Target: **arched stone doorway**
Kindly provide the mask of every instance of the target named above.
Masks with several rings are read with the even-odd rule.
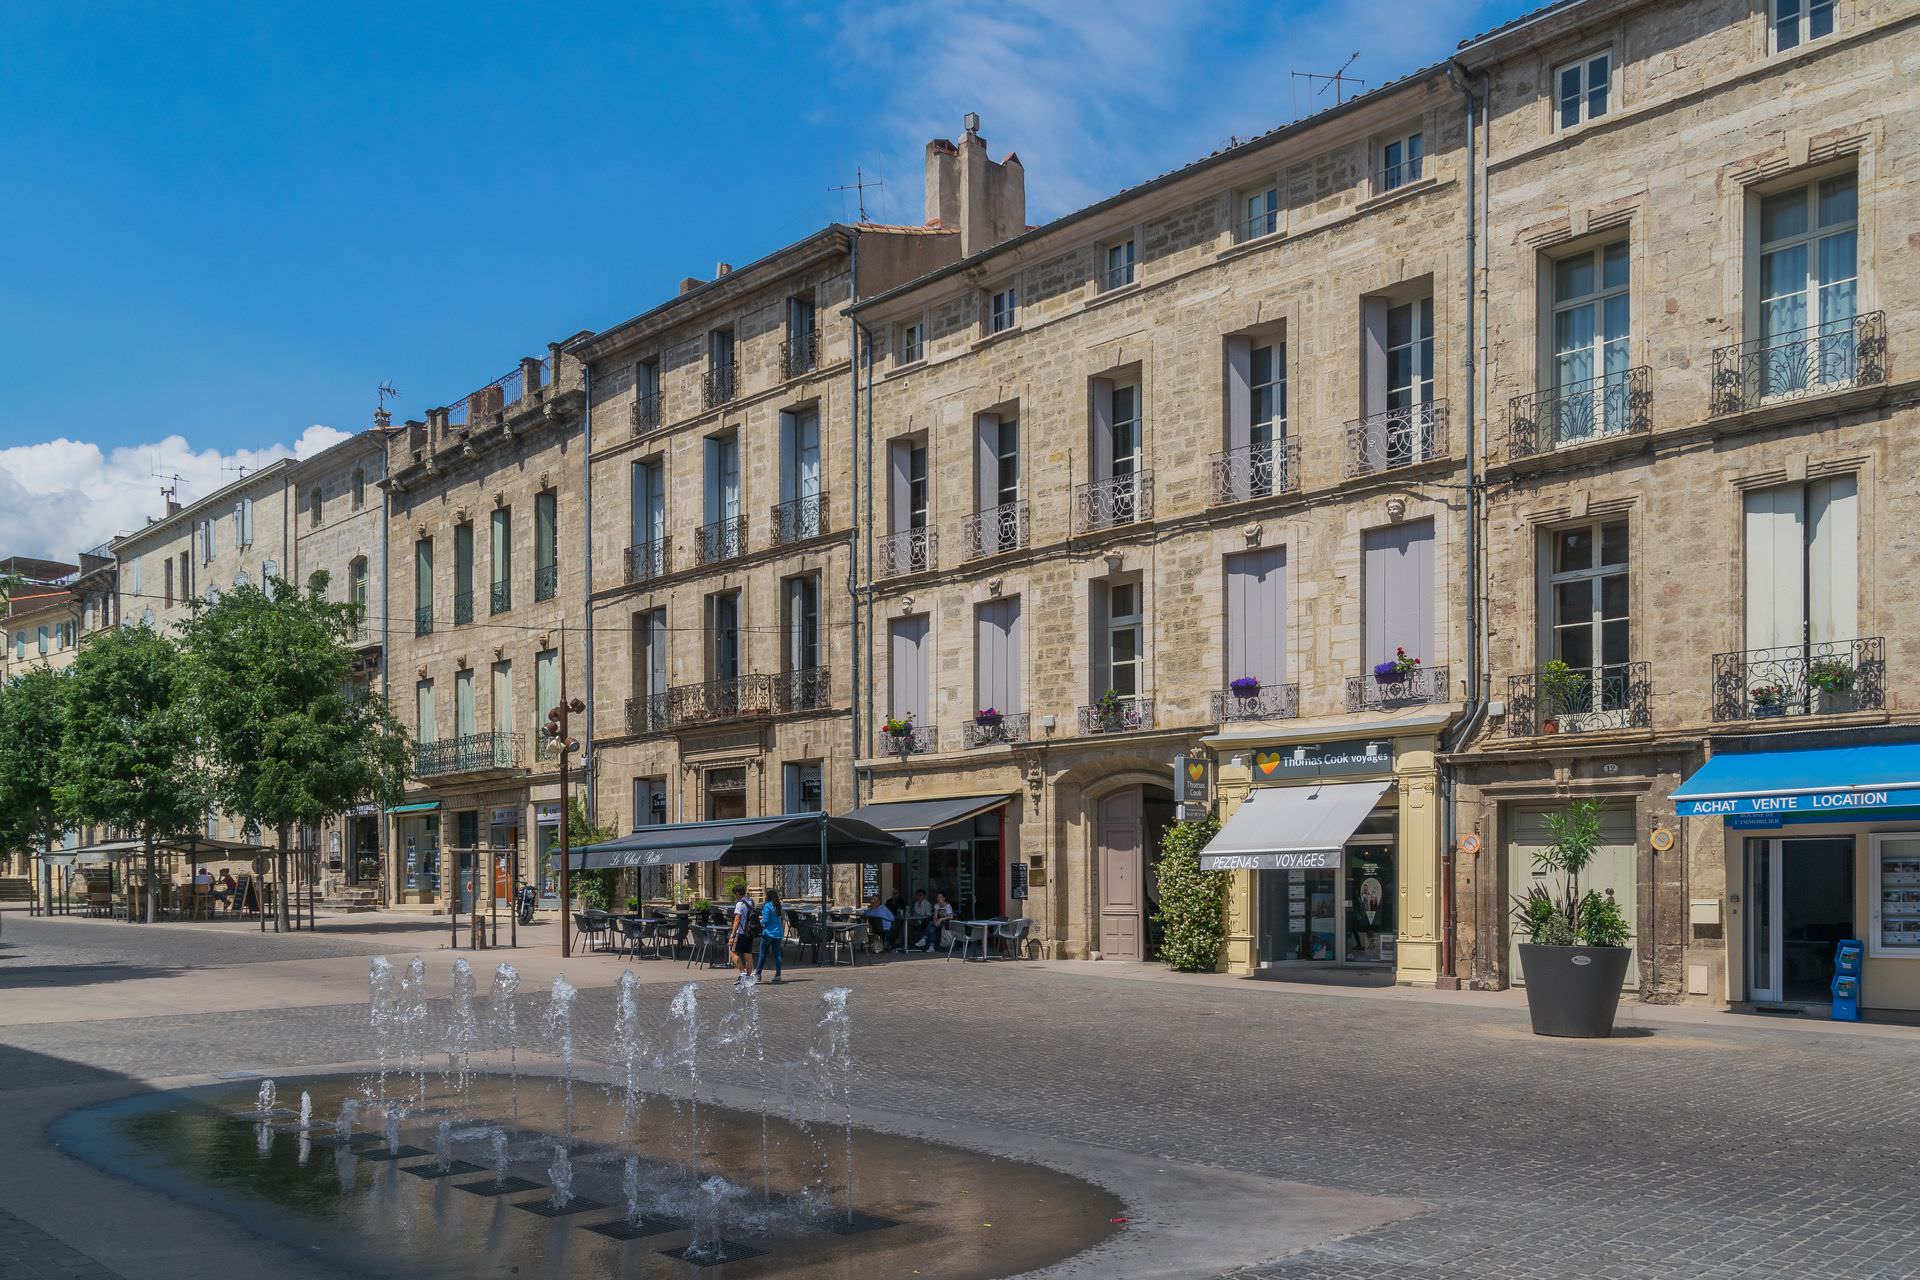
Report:
[[[1096,942],[1102,957],[1110,959],[1150,959],[1158,952],[1159,929],[1153,918],[1158,912],[1156,867],[1162,840],[1173,819],[1173,799],[1170,789],[1151,785],[1124,787],[1099,797],[1093,805],[1092,855],[1098,886]]]

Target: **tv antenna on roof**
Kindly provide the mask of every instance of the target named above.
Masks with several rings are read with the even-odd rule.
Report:
[[[856,183],[829,187],[830,192],[844,192],[850,190],[856,191],[859,214],[859,220],[864,223],[869,221],[864,196],[865,190],[869,188],[879,189],[885,184],[879,180],[869,183],[864,180],[863,170],[856,166]]]
[[[390,380],[383,380],[377,389],[377,405],[375,417],[376,428],[390,426],[391,416],[385,406],[389,399],[397,399],[401,393],[392,384]]]
[[[1357,50],[1332,74],[1295,72],[1290,73],[1295,81],[1306,80],[1315,97],[1322,96],[1330,86],[1336,93],[1336,105],[1343,104],[1345,88],[1351,84],[1357,91],[1364,87],[1365,81],[1359,78],[1346,75],[1347,68],[1351,67],[1360,55]],[[1296,83],[1296,114],[1298,116]]]
[[[177,473],[169,474],[155,471],[150,473],[155,477],[171,483],[161,485],[160,492],[164,500],[170,503],[177,502],[179,486],[182,479],[181,475]]]

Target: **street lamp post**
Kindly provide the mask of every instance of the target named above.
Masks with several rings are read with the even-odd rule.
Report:
[[[584,702],[576,697],[550,709],[545,728],[546,736],[555,743],[559,753],[560,853],[560,894],[562,901],[562,958],[571,958],[570,828],[571,815],[568,797],[571,754],[579,749],[579,743],[569,735],[569,716],[586,711]]]

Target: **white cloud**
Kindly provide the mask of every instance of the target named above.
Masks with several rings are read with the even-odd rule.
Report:
[[[224,454],[214,449],[194,450],[183,436],[170,435],[154,443],[103,450],[98,444],[61,438],[37,444],[0,449],[0,555],[20,554],[72,561],[78,552],[139,527],[164,509],[159,489],[177,475],[181,502],[192,502],[238,479],[240,466],[254,471],[284,457],[309,457],[349,437],[348,433],[317,423],[307,428],[295,442]]]

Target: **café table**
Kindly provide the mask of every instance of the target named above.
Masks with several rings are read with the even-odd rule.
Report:
[[[982,949],[982,960],[988,959],[987,951],[993,930],[1009,922],[1005,917],[957,920],[951,924],[965,930],[961,943],[963,963],[967,958],[968,949],[977,941]],[[951,958],[953,945],[950,941],[947,955]]]

